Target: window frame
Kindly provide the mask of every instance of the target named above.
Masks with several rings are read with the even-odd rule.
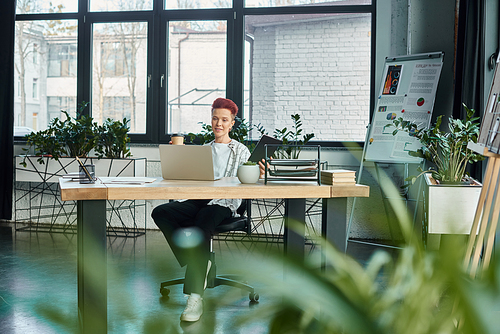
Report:
[[[166,90],[161,87],[161,75],[166,76],[168,39],[167,32],[168,22],[183,20],[221,20],[227,22],[226,97],[231,99],[240,107],[239,116],[243,116],[244,109],[244,72],[245,16],[250,15],[308,14],[319,13],[366,13],[371,14],[371,53],[370,76],[370,106],[368,123],[371,121],[375,99],[375,77],[377,0],[372,0],[370,5],[326,5],[322,3],[310,6],[256,7],[245,7],[244,0],[233,0],[233,8],[185,9],[164,9],[164,0],[153,0],[153,10],[109,12],[91,12],[89,0],[79,0],[78,12],[70,13],[16,14],[16,21],[57,20],[78,20],[77,47],[77,101],[91,101],[92,65],[92,27],[94,23],[133,22],[147,22],[148,27],[147,46],[147,59],[146,126],[146,132],[142,134],[130,133],[131,143],[150,143],[155,144],[168,142],[169,137],[166,133]],[[339,147],[351,142],[314,141],[326,147]],[[91,115],[91,107],[84,110],[84,114]],[[362,146],[364,142],[357,142]]]

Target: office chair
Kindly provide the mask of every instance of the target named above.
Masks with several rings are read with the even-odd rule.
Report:
[[[213,250],[213,238],[210,239],[210,261],[213,263],[207,277],[207,288],[213,288],[222,285],[232,286],[249,292],[249,298],[251,302],[257,302],[259,298],[259,294],[255,293],[254,288],[247,284],[236,280],[236,275],[216,275],[216,268],[215,253]],[[245,199],[237,210],[238,216],[225,219],[215,230],[214,235],[234,231],[243,231],[250,235],[251,231],[251,200]],[[160,292],[162,296],[169,296],[170,290],[166,287],[184,283],[184,278],[178,278],[161,283]]]

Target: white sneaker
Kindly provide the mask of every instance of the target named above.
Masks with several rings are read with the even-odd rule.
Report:
[[[195,295],[190,295],[187,301],[187,305],[186,307],[181,315],[180,320],[182,321],[193,322],[198,321],[203,313],[203,299],[202,297],[198,295],[194,296]]]

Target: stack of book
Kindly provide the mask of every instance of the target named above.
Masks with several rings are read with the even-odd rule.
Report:
[[[355,171],[349,170],[339,169],[334,170],[321,170],[321,184],[338,185],[352,185],[356,184],[356,178]]]

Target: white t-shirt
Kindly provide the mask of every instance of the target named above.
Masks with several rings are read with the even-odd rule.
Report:
[[[213,143],[212,147],[214,171],[214,175],[216,179],[222,178],[225,175],[229,160],[229,155],[230,157],[231,150],[228,146],[228,144],[220,143]]]

